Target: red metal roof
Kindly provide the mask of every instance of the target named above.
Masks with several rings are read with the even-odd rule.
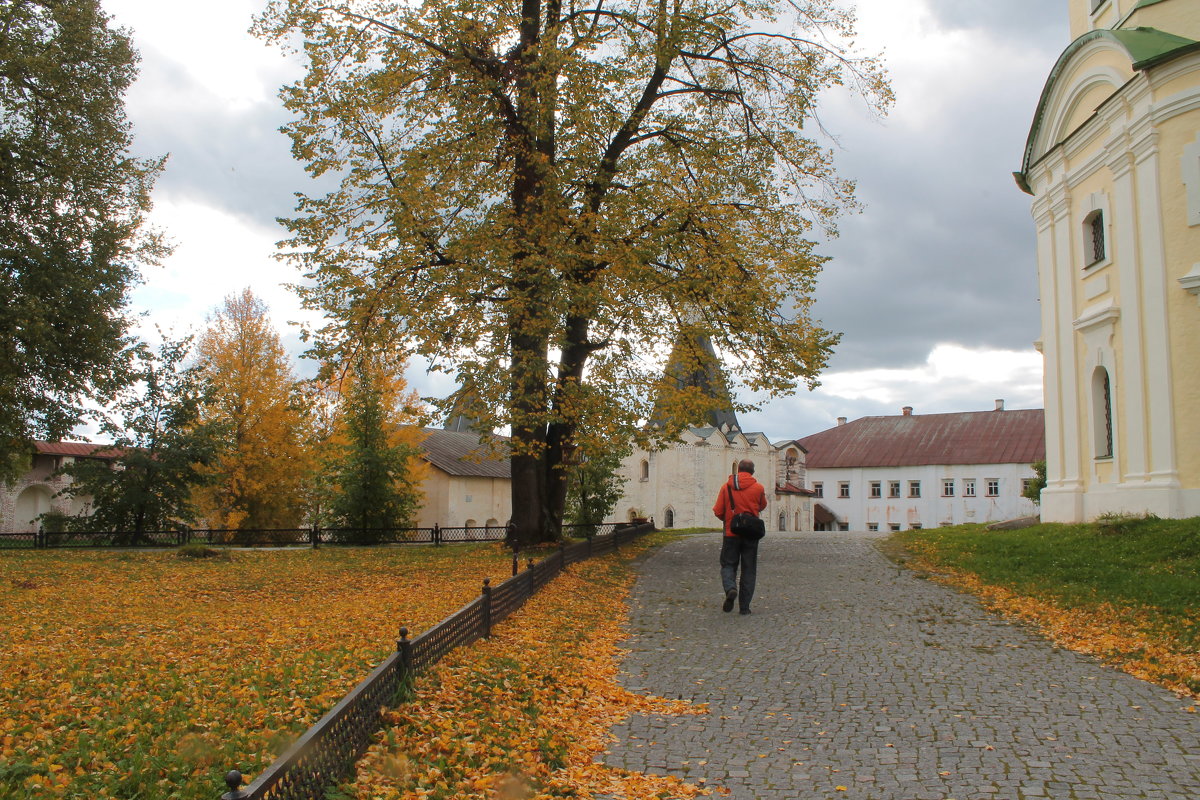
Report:
[[[82,457],[113,459],[120,455],[121,451],[110,445],[79,442],[54,442],[34,441],[36,453],[44,455]]]
[[[899,416],[865,417],[798,440],[808,451],[807,468],[922,466],[926,465],[1032,463],[1045,458],[1044,413],[1042,409]]]

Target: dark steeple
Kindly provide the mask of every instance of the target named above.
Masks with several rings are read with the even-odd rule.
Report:
[[[733,405],[728,382],[711,341],[707,336],[699,335],[689,338],[681,338],[674,346],[665,371],[665,376],[671,388],[677,390],[696,388],[715,402],[702,420],[688,420],[689,424],[699,427],[709,426],[730,433],[741,430]],[[652,423],[662,426],[669,417],[661,399],[656,403]]]

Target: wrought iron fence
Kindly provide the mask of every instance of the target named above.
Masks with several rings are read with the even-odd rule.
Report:
[[[256,547],[311,547],[349,545],[433,544],[502,541],[508,538],[507,526],[478,526],[444,527],[435,525],[431,527],[392,528],[337,528],[317,527],[277,529],[191,529],[136,531],[0,532],[0,549],[17,548],[101,548],[105,547],[150,548],[176,547],[194,543],[215,546]],[[564,537],[589,539],[609,535],[625,523],[563,525]]]
[[[494,587],[485,579],[480,596],[412,640],[406,628],[401,628],[396,651],[391,655],[244,789],[242,773],[234,769],[225,776],[229,791],[222,795],[222,800],[320,800],[327,788],[351,776],[356,762],[381,726],[380,708],[397,701],[413,675],[433,665],[451,650],[489,636],[492,626],[504,620],[569,564],[612,551],[655,528],[652,522],[639,525],[610,525],[608,533],[559,547],[552,555],[519,571],[514,554],[514,576]]]

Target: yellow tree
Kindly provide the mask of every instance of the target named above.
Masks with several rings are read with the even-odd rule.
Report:
[[[289,126],[294,152],[315,175],[337,174],[341,186],[322,197],[302,198],[289,245],[308,276],[304,301],[330,316],[319,346],[332,352],[369,336],[390,340],[470,385],[487,411],[486,424],[512,428],[512,518],[523,541],[556,538],[566,497],[566,466],[640,430],[654,403],[672,405],[660,370],[671,343],[710,340],[751,389],[783,393],[814,384],[837,338],[811,318],[811,293],[823,259],[815,251],[814,230],[832,234],[838,214],[854,206],[853,185],[837,176],[828,151],[809,136],[820,91],[837,84],[853,84],[876,110],[887,107],[891,94],[878,62],[852,53],[853,15],[830,0],[584,0],[274,0],[256,24],[258,33],[282,43],[303,40],[308,74],[282,94],[297,119]],[[680,423],[708,411],[703,393],[679,390]],[[696,349],[693,368],[707,370],[706,353]]]
[[[301,524],[305,510],[303,482],[312,454],[306,446],[309,423],[304,401],[282,342],[270,319],[267,307],[248,288],[239,294],[227,296],[222,307],[212,313],[198,344],[199,366],[212,391],[204,409],[205,421],[217,423],[227,432],[226,448],[215,466],[215,483],[202,493],[201,505],[211,526],[229,528],[291,528]]]

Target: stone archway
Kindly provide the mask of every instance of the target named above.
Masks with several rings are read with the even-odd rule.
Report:
[[[15,532],[37,531],[39,527],[38,517],[42,514],[50,511],[52,493],[49,488],[43,485],[32,485],[23,490],[16,499],[12,524]]]

